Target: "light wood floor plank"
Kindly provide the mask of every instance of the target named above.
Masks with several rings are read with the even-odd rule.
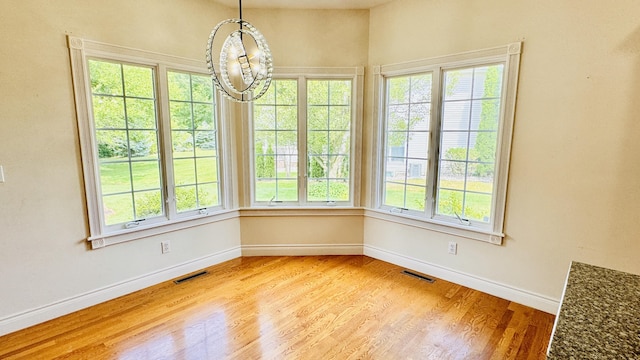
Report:
[[[208,268],[208,274],[180,284],[166,282],[125,296],[0,338],[0,359],[245,359],[544,359],[554,320],[552,315],[438,279],[430,283],[405,275],[399,267],[364,256],[312,256],[308,257],[243,257]]]

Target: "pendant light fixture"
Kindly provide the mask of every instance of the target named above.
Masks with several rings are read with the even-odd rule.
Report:
[[[216,86],[223,95],[233,101],[240,102],[250,102],[262,96],[270,86],[273,70],[272,55],[263,35],[250,23],[242,19],[242,0],[239,0],[239,19],[230,19],[224,20],[216,25],[211,32],[207,43],[206,56],[209,71]],[[218,33],[226,30],[230,27],[234,28],[236,24],[240,27],[232,31],[222,42]],[[220,48],[218,57],[214,60],[213,53]]]

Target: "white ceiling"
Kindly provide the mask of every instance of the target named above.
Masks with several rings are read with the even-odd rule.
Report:
[[[383,4],[388,3],[395,0],[242,0],[242,8],[275,8],[298,9],[368,9]],[[213,0],[213,1],[230,7],[237,8],[239,3],[238,0]]]

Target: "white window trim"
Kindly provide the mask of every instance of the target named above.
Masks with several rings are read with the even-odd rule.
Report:
[[[89,76],[87,62],[87,58],[99,58],[151,66],[157,69],[159,77],[166,77],[166,70],[172,70],[207,74],[208,70],[204,61],[190,59],[103,43],[71,36],[67,37],[70,56],[78,129],[79,133],[90,235],[87,239],[91,244],[93,249],[168,232],[219,221],[238,216],[237,211],[232,210],[230,171],[225,171],[229,166],[229,155],[225,150],[230,142],[230,135],[227,130],[228,114],[227,102],[221,101],[216,91],[216,107],[218,123],[218,158],[220,170],[219,179],[221,190],[221,204],[211,211],[199,212],[178,216],[170,211],[166,215],[166,219],[142,224],[133,228],[107,232],[102,223],[102,213],[99,209],[100,200],[99,185],[97,177],[98,167],[93,130],[92,110],[90,102],[91,90],[88,85]],[[168,98],[167,89],[159,89],[157,95],[159,122],[162,123],[163,113],[168,115]],[[165,146],[162,155],[164,169],[167,161],[171,160],[170,146]],[[167,141],[167,131],[160,131],[160,141]],[[164,190],[166,198],[168,192]]]
[[[350,184],[351,196],[350,201],[324,205],[318,202],[306,202],[301,199],[297,202],[273,203],[255,202],[254,165],[254,143],[253,138],[252,107],[249,103],[242,106],[243,140],[248,142],[242,147],[248,150],[243,152],[243,163],[249,165],[244,167],[244,178],[249,180],[244,182],[244,193],[250,195],[245,197],[245,208],[266,209],[298,209],[302,208],[313,209],[342,208],[352,208],[360,206],[361,198],[359,187],[361,180],[362,131],[363,117],[364,71],[364,67],[275,67],[273,74],[273,79],[352,79],[352,120],[351,129]],[[306,108],[300,106],[302,97],[306,96],[306,89],[298,89],[298,116],[299,120],[298,137],[299,144],[302,144],[301,137],[306,138]],[[303,159],[304,168],[302,172],[299,164],[298,183],[304,185],[299,187],[299,195],[306,191],[306,159]]]
[[[503,78],[503,102],[501,106],[501,120],[498,132],[499,139],[496,160],[495,192],[492,207],[495,216],[491,228],[469,226],[443,221],[441,217],[417,216],[413,213],[399,213],[382,205],[384,157],[385,151],[384,146],[372,146],[372,164],[371,183],[374,189],[371,201],[372,209],[367,209],[366,216],[399,223],[500,245],[505,235],[503,231],[506,202],[507,184],[511,147],[522,42],[516,42],[503,46],[420,60],[373,67],[374,79],[373,118],[378,122],[374,129],[374,138],[377,144],[384,144],[385,104],[385,77],[433,71],[440,72],[447,69],[496,62],[504,62],[505,66]],[[438,98],[432,107],[431,121],[437,121],[440,115],[441,101],[437,91],[432,93]],[[429,181],[435,181],[435,165],[430,167]],[[438,154],[430,154],[430,162],[436,162]],[[439,89],[439,84],[433,84],[434,88]]]

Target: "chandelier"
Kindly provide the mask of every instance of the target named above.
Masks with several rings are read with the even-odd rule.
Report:
[[[250,102],[262,96],[268,89],[272,80],[273,66],[271,52],[262,34],[250,23],[242,19],[242,0],[239,0],[239,19],[230,19],[224,20],[216,25],[211,32],[207,43],[206,58],[209,70],[214,83],[221,93],[230,100],[238,102]],[[218,35],[230,27],[235,28],[236,23],[240,27],[233,31],[222,41]],[[218,58],[214,60],[213,53],[220,47]]]

